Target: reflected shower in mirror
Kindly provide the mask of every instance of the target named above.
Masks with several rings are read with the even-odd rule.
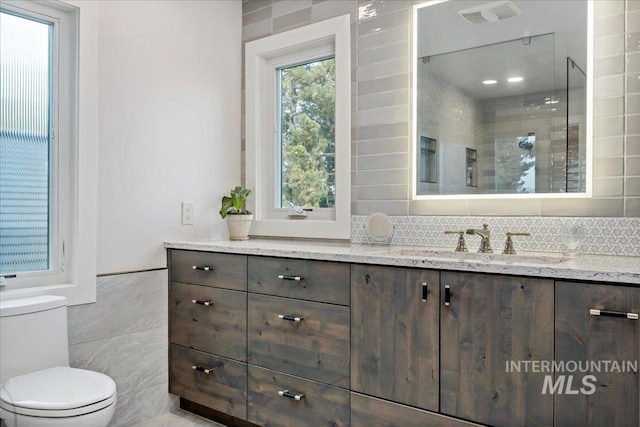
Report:
[[[587,31],[588,1],[513,1],[482,2],[474,1],[447,1],[414,8],[416,27],[414,80],[415,98],[415,195],[458,195],[585,193],[587,177]]]

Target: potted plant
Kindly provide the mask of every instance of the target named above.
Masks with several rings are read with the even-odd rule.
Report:
[[[221,203],[220,215],[224,220],[226,217],[230,240],[248,240],[249,229],[254,216],[244,208],[246,199],[252,191],[237,185],[230,193],[230,196],[223,196]]]

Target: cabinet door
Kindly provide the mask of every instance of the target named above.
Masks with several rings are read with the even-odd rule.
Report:
[[[556,395],[556,427],[579,426],[636,427],[640,425],[640,405],[638,363],[640,359],[640,321],[623,317],[590,314],[591,309],[600,310],[602,314],[631,313],[640,314],[640,288],[565,282],[557,282],[556,287],[556,361],[588,363],[595,366],[600,361],[600,373],[590,367],[573,374],[574,389],[579,389],[577,394],[560,393]],[[588,375],[595,377],[586,381],[595,385],[595,391],[585,387],[586,393],[580,390],[583,386],[583,378]],[[620,371],[611,365],[606,369],[602,363],[617,361]]]
[[[507,372],[507,363],[532,360],[549,361],[553,360],[554,330],[553,312],[554,284],[551,280],[466,273],[442,272],[441,277],[441,413],[494,426],[553,426],[553,396],[542,392],[545,374],[538,372]]]
[[[352,320],[351,349],[352,390],[431,410],[438,410],[439,353],[438,348],[438,320],[439,316],[438,297],[438,273],[434,271],[364,265],[353,265],[351,277],[351,310]]]

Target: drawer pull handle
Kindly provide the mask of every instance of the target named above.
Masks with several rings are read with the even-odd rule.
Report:
[[[444,304],[445,306],[449,306],[450,305],[451,295],[450,285],[445,285],[445,289]]]
[[[428,292],[428,284],[425,282],[423,282],[422,285],[422,302],[427,302]]]
[[[196,270],[205,271],[213,271],[214,269],[213,267],[205,266],[198,266],[194,265],[193,267],[192,265],[192,269]]]
[[[300,401],[304,398],[304,394],[302,393],[297,394],[289,392],[289,390],[281,390],[283,391],[279,391],[278,393],[280,396],[294,399],[298,401]]]
[[[284,320],[296,322],[300,322],[304,319],[303,318],[290,315],[278,315],[279,318]]]
[[[594,316],[603,316],[614,317],[625,318],[633,320],[639,320],[639,314],[630,312],[628,313],[611,311],[594,309],[590,309],[590,314]]]
[[[222,362],[218,362],[215,366],[209,368],[205,368],[201,366],[193,365],[192,368],[193,370],[207,374],[211,374],[213,371],[221,366],[222,366]]]
[[[194,299],[193,298],[192,303],[200,305],[208,306],[212,306],[213,304],[212,302],[203,300],[198,300]]]
[[[278,278],[282,280],[298,281],[302,281],[302,277],[298,276],[279,275]]]

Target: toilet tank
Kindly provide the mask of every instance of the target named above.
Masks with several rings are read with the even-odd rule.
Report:
[[[69,366],[69,360],[66,297],[44,295],[25,298],[9,299],[0,299],[0,383],[4,383],[8,378],[39,370],[59,366]]]

